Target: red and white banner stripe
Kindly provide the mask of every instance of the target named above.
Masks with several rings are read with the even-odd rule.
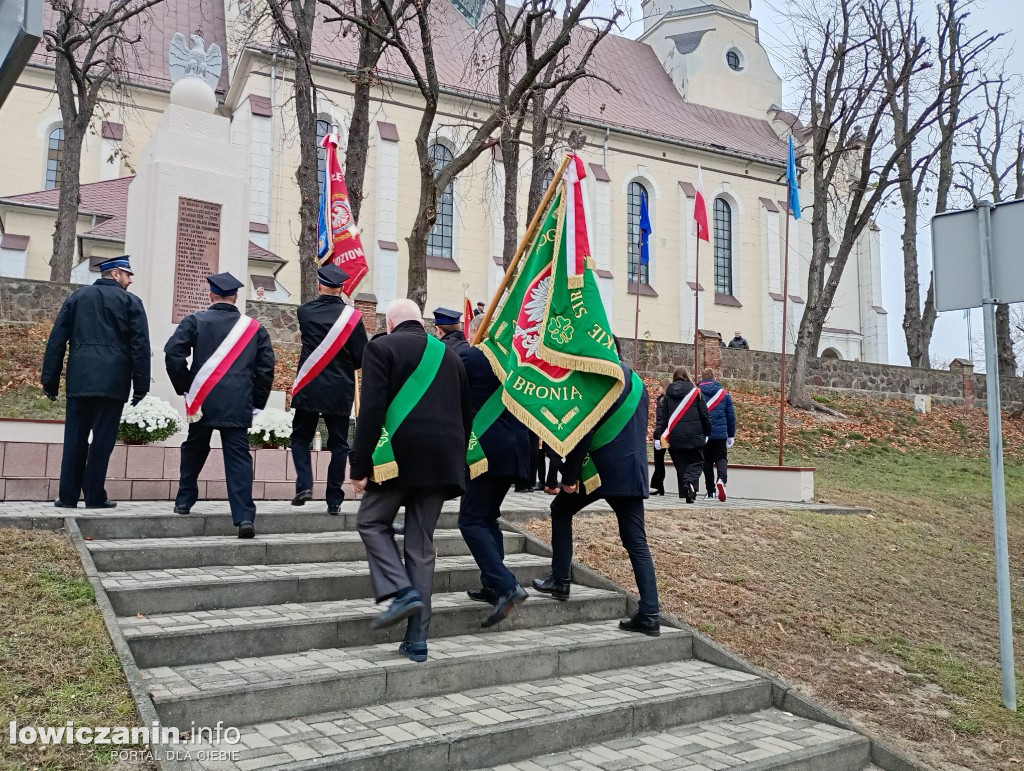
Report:
[[[686,412],[695,402],[700,395],[700,390],[695,386],[677,407],[673,412],[669,420],[666,428],[661,437],[661,442],[666,448],[669,444],[669,435],[675,426]]]
[[[349,338],[352,332],[361,319],[361,313],[352,306],[346,305],[336,321],[321,342],[312,352],[299,369],[291,390],[293,397],[314,379],[334,358],[341,350]]]
[[[709,412],[719,405],[724,398],[727,392],[724,388],[720,388],[707,402],[707,407]]]
[[[567,183],[566,220],[566,244],[567,274],[570,286],[583,281],[587,258],[591,256],[587,223],[587,200],[582,181],[587,175],[582,159],[575,155],[570,155],[571,160],[565,172],[565,178]]]
[[[708,217],[705,197],[704,196],[704,184],[702,170],[698,165],[698,173],[694,205],[693,216],[696,224],[697,238],[706,242],[710,242],[710,237]]]
[[[194,422],[201,418],[201,407],[208,395],[230,369],[238,357],[255,335],[259,327],[259,322],[242,314],[228,334],[211,356],[199,369],[185,397],[186,414],[189,421]]]

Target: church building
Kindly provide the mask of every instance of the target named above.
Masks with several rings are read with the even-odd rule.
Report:
[[[755,350],[780,351],[782,328],[786,144],[791,132],[800,144],[805,130],[795,116],[782,109],[782,83],[761,43],[750,0],[643,0],[643,32],[636,39],[611,34],[596,47],[590,77],[569,92],[566,129],[587,138],[579,153],[586,164],[592,251],[603,296],[615,333],[632,339],[638,294],[640,338],[687,343],[693,339],[696,298],[699,328],[718,330],[727,342],[739,330]],[[82,154],[76,283],[92,282],[95,263],[124,249],[128,191],[136,164],[169,100],[168,48],[172,33],[198,34],[227,53],[218,91],[219,113],[231,119],[231,142],[244,148],[249,158],[249,239],[247,301],[299,302],[299,193],[294,179],[299,156],[291,61],[272,40],[238,44],[248,4],[223,0],[164,0],[143,29],[146,40],[132,60],[130,98],[102,102]],[[0,112],[5,151],[0,174],[0,275],[47,281],[63,139],[51,56],[40,48]],[[359,227],[371,270],[357,291],[376,298],[379,308],[406,294],[407,244],[419,198],[419,172],[414,138],[421,113],[420,92],[399,75],[394,53],[382,62],[371,108],[370,147]],[[443,193],[428,244],[428,306],[462,307],[463,297],[489,301],[502,276],[504,166],[496,148],[485,152]],[[435,42],[442,96],[429,151],[437,165],[447,163],[466,141],[466,126],[493,109],[488,96],[473,89],[472,55],[481,3],[432,0],[440,23]],[[882,307],[879,231],[873,227],[857,242],[821,337],[820,355],[885,363],[888,356],[886,312]],[[341,35],[337,24],[319,20],[315,43],[318,137],[337,129],[344,150],[351,113],[356,36]],[[803,308],[811,249],[809,220],[790,222],[789,283],[790,351]],[[699,275],[693,216],[698,166],[702,169],[712,242],[700,244]],[[649,265],[640,265],[637,250],[641,195],[647,198],[652,228]],[[533,212],[525,212],[530,152],[524,152],[519,220],[523,227]],[[800,190],[804,208],[813,203],[808,189]]]

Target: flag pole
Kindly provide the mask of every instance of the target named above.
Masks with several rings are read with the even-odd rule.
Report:
[[[694,335],[693,339],[694,353],[694,370],[693,377],[698,379],[698,338],[699,316],[699,293],[700,289],[699,276],[699,255],[701,238],[698,231],[696,242],[695,271],[694,294],[695,298],[694,321]]]
[[[786,389],[786,361],[787,353],[786,349],[788,320],[787,316],[788,306],[789,252],[789,235],[791,214],[788,200],[787,199],[784,255],[783,300],[782,334],[779,417],[778,433],[779,437],[779,454],[778,463],[780,467],[784,465],[785,417]]]
[[[485,312],[480,325],[472,341],[473,346],[479,344],[485,335],[497,306],[513,277],[519,262],[531,242],[564,175],[571,160],[571,156],[567,154],[556,171],[550,183],[519,244],[517,250]]]

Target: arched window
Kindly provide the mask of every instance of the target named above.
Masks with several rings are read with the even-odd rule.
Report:
[[[714,202],[714,277],[716,294],[733,295],[733,254],[732,231],[732,214],[730,205],[722,198],[716,198]]]
[[[318,159],[318,182],[320,191],[322,192],[326,183],[327,154],[325,149],[321,147],[322,141],[331,132],[331,124],[329,120],[325,118],[318,118],[316,122],[316,131],[318,151],[317,155]]]
[[[454,184],[449,184],[441,194],[437,203],[435,222],[429,234],[427,244],[427,254],[431,256],[453,258],[454,204]],[[435,174],[443,170],[453,159],[453,152],[443,144],[435,143],[428,148],[429,157],[434,161]]]
[[[63,156],[64,130],[61,126],[52,130],[48,139],[48,145],[46,165],[46,170],[45,189],[54,189],[60,184],[61,176],[60,163]]]
[[[629,184],[627,191],[627,227],[628,243],[627,247],[628,261],[628,283],[633,284],[638,283],[637,278],[639,272],[639,283],[649,284],[649,264],[640,265],[640,221],[642,196],[646,196],[648,208],[650,211],[651,201],[650,194],[645,186],[639,181],[634,181]]]
[[[543,188],[545,192],[548,189],[554,179],[554,168],[549,167],[544,171],[543,182]]]

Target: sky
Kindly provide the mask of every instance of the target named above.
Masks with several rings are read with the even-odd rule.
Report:
[[[881,211],[876,219],[881,231],[883,286],[883,302],[888,314],[889,361],[894,364],[909,364],[902,327],[904,307],[903,268],[901,252],[902,211],[897,198],[896,203]],[[1004,36],[997,44],[998,52],[1008,56],[1007,69],[1014,73],[1024,73],[1024,44],[1013,30],[1013,19],[1020,14],[1024,0],[975,0],[967,23],[971,31],[1005,32]],[[968,323],[962,311],[941,313],[937,322],[931,348],[933,366],[945,366],[953,359],[959,357],[971,358],[970,349],[974,347],[974,357],[977,371],[983,371],[984,365],[980,348],[982,331],[981,310],[971,312],[970,329],[974,344],[970,345],[968,338]],[[752,14],[759,21],[761,40],[778,72],[784,79],[792,51],[793,32],[783,12],[794,4],[787,0],[753,0]],[[927,285],[931,264],[928,214],[919,224],[919,252],[922,292]],[[634,38],[643,32],[638,0],[631,0],[632,21],[623,33]],[[799,104],[799,94],[787,83],[784,87],[784,107],[795,109]],[[922,6],[932,6],[931,2],[923,2]]]

